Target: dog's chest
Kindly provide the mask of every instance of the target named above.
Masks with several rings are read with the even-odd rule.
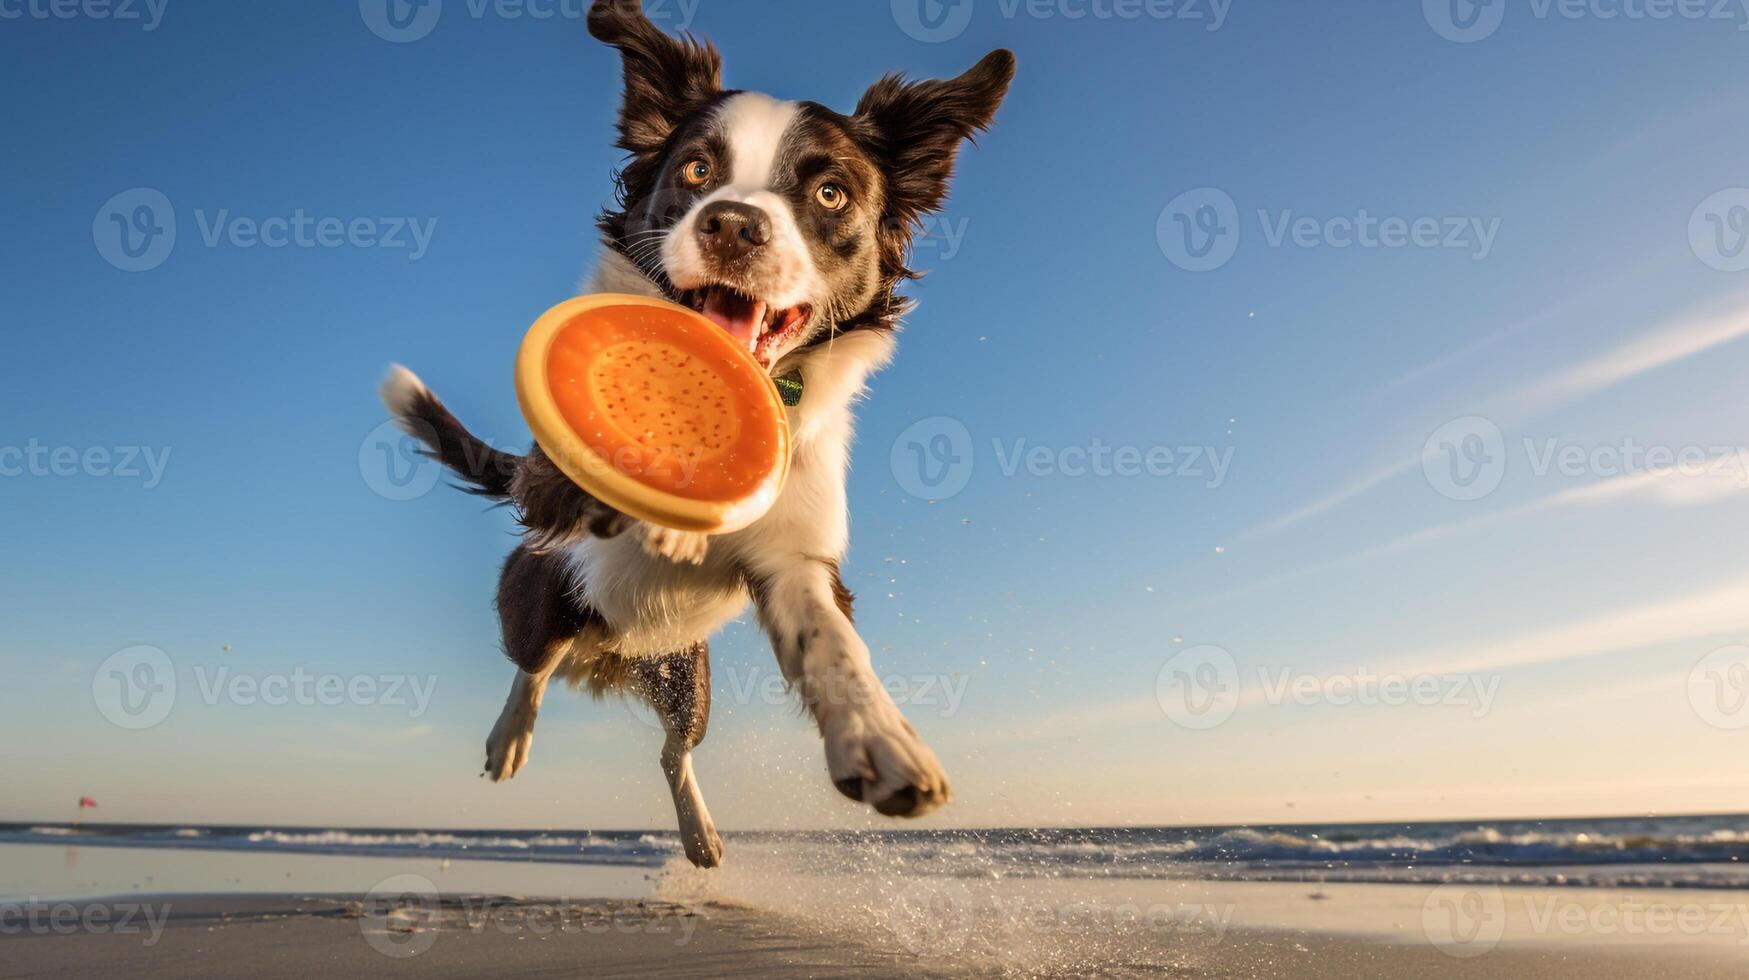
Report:
[[[704,565],[682,564],[644,551],[640,527],[610,539],[591,539],[576,546],[570,555],[576,598],[604,620],[610,632],[609,648],[626,656],[655,656],[683,649],[708,637],[744,609],[748,598],[739,571],[717,556],[708,556]]]
[[[745,578],[749,572],[761,573],[787,557],[836,558],[842,553],[846,534],[841,446],[815,441],[798,447],[784,491],[766,517],[740,532],[712,538],[703,564],[676,562],[645,550],[642,528],[634,528],[612,539],[590,539],[575,546],[569,556],[576,599],[600,616],[610,630],[609,648],[625,656],[653,656],[672,652],[702,641],[745,610],[748,599]]]

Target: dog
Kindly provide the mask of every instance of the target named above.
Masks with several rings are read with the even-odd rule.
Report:
[[[990,126],[1014,76],[1014,55],[997,49],[956,79],[916,81],[890,74],[866,90],[853,114],[722,87],[720,54],[710,42],[667,35],[648,20],[637,0],[596,0],[586,17],[589,32],[621,55],[624,85],[616,145],[629,154],[616,177],[618,193],[599,219],[604,248],[585,291],[653,295],[692,307],[728,331],[775,377],[801,377],[800,401],[787,410],[793,443],[789,478],[770,512],[744,530],[712,537],[647,525],[611,510],[568,480],[537,446],[519,457],[475,438],[412,372],[394,367],[380,394],[402,427],[478,495],[514,506],[525,535],[503,567],[497,599],[504,651],[519,671],[487,743],[485,772],[494,782],[512,778],[528,762],[535,722],[549,681],[648,699],[666,729],[661,764],[670,786],[686,856],[701,868],[719,865],[723,848],[694,775],[690,753],[705,735],[711,701],[707,638],[751,603],[789,687],[797,693],[823,738],[827,773],[840,793],[890,816],[918,817],[950,801],[948,777],[879,681],[852,621],[852,598],[838,571],[848,543],[846,485],[854,405],[870,375],[889,361],[907,301],[897,290],[916,274],[906,265],[919,222],[942,206],[961,145]]]

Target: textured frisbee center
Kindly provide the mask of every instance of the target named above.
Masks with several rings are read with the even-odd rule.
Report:
[[[741,428],[731,387],[707,362],[682,348],[656,340],[622,340],[603,349],[590,367],[590,380],[600,407],[629,438],[648,449],[704,454],[720,452],[733,444]]]

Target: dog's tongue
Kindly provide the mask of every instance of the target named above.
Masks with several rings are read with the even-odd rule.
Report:
[[[723,289],[711,289],[705,299],[703,314],[724,329],[749,351],[754,349],[765,317],[766,307],[763,302],[750,299]]]

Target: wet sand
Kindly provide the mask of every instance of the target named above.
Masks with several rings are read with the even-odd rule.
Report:
[[[181,978],[572,976],[772,977],[1402,977],[1701,978],[1742,976],[1749,961],[1749,893],[1736,890],[1654,889],[1062,878],[938,878],[892,873],[879,864],[843,875],[767,866],[758,847],[742,846],[737,863],[702,873],[677,860],[660,869],[401,857],[349,857],[225,851],[0,845],[0,978],[113,976]]]
[[[314,975],[342,977],[628,976],[700,977],[1015,976],[1091,975],[1056,971],[1047,964],[966,964],[812,936],[777,917],[726,907],[689,908],[665,903],[610,900],[549,903],[479,896],[447,898],[436,904],[378,904],[354,897],[134,896],[122,901],[77,903],[86,918],[107,918],[109,929],[29,930],[0,938],[0,978],[122,976],[142,978],[250,977],[254,980],[299,980]],[[1222,934],[1176,932],[1168,941],[1137,945],[1132,956],[1105,964],[1099,975],[1229,978],[1310,977],[1608,978],[1613,977],[1723,978],[1743,975],[1741,963],[1677,949],[1500,947],[1464,960],[1429,947],[1305,933],[1239,929]],[[131,908],[158,902],[168,916],[133,911],[133,921],[123,923]]]

